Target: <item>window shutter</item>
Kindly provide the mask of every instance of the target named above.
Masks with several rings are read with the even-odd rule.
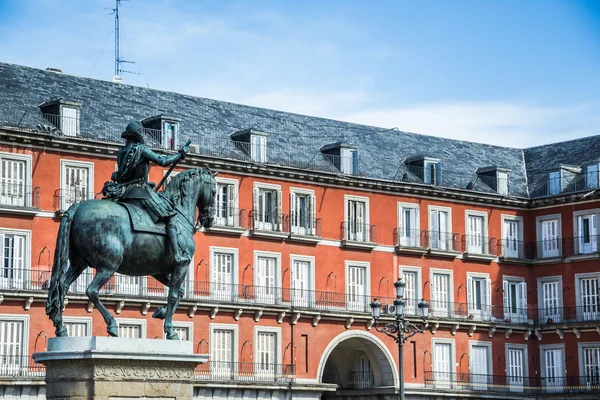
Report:
[[[261,218],[259,218],[259,214],[258,216],[260,206],[259,205],[259,188],[254,186],[253,191],[253,222],[252,220],[253,225],[253,229],[257,229],[256,225]]]
[[[491,279],[486,277],[485,282],[485,309],[488,313],[492,311],[492,300]]]
[[[277,190],[276,192],[275,190],[276,197],[275,202],[276,200],[276,213],[277,219],[276,223],[278,228],[277,227],[278,232],[283,230],[282,225],[282,192],[281,190]]]
[[[509,286],[507,281],[503,281],[503,305],[506,313],[509,309],[509,295],[508,290],[509,292]]]
[[[237,210],[235,208],[235,195],[236,197],[235,189],[235,185],[231,184],[227,184],[227,205],[229,208],[228,212],[228,216],[232,215],[237,213]]]
[[[471,276],[467,276],[467,305],[469,312],[474,309],[474,295],[473,280]]]
[[[519,302],[520,302],[519,306],[521,309],[521,313],[526,313],[527,305],[527,299],[526,282],[520,282],[519,285]]]
[[[310,198],[309,213],[309,224],[311,231],[312,236],[316,235],[316,195],[312,195],[308,198]]]
[[[297,210],[296,199],[296,192],[295,194],[292,190],[290,193],[290,219],[289,217],[291,233],[296,233],[297,231],[298,223],[298,219],[297,214],[300,210]]]
[[[360,241],[365,241],[366,236],[367,237],[366,241],[368,241],[368,236],[364,235],[363,232],[364,232],[366,227],[362,224],[364,224],[364,203],[360,202],[356,202],[356,229],[355,231],[357,235],[357,240]]]

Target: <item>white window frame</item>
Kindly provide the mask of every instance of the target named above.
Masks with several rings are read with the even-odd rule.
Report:
[[[257,341],[259,333],[275,333],[275,340],[276,364],[281,367],[283,354],[282,347],[282,329],[279,327],[255,326],[253,334],[253,339],[254,347],[253,345],[254,352],[253,356],[256,364],[258,358],[257,355],[258,348]],[[275,372],[279,372],[276,369]]]
[[[0,314],[0,320],[8,321],[12,321],[23,322],[23,327],[21,349],[21,357],[25,358],[29,356],[29,340],[30,320],[30,316],[25,314]]]
[[[576,253],[579,255],[592,254],[597,254],[600,250],[600,209],[596,208],[594,209],[590,209],[575,211],[573,213],[573,238],[575,249],[580,250]],[[595,240],[595,244],[591,246],[593,251],[586,252],[582,252],[579,231],[579,217],[591,216],[594,215],[596,219],[597,230],[594,238],[590,232],[590,240]]]
[[[528,307],[528,296],[527,289],[528,291],[527,282],[525,278],[526,277],[516,276],[503,275],[502,278],[503,302],[503,314],[505,319],[510,318],[512,323],[514,319],[516,323],[524,323],[529,322],[529,317],[527,313]],[[517,313],[507,312],[506,306],[504,304],[504,295],[505,297],[504,288],[504,282],[521,284],[519,283],[525,283],[525,292],[526,300],[527,304],[525,304],[525,314],[521,314]],[[521,311],[523,308],[518,307],[518,303],[516,309]],[[510,302],[510,298],[507,300]],[[520,300],[517,298],[517,302]],[[509,305],[509,311],[510,309],[510,304]],[[508,296],[508,294],[505,295]]]
[[[70,323],[85,323],[87,332],[89,337],[93,336],[92,327],[92,318],[90,317],[85,317],[67,316],[63,316],[63,323],[67,324]]]
[[[411,247],[422,247],[420,229],[420,205],[417,203],[397,202],[397,217],[398,239],[398,243],[394,243],[397,245]],[[407,238],[404,234],[405,231],[403,222],[404,220],[404,210],[408,210],[406,209],[415,210],[415,226],[411,230],[413,234],[416,234],[416,237]]]
[[[237,210],[238,215],[231,216],[233,219],[233,226],[238,228],[240,223],[239,218],[239,214],[240,210],[239,205],[239,179],[220,177],[215,178],[217,184],[228,185],[233,185],[234,197],[231,201],[235,210]],[[215,211],[216,209],[216,201],[217,197],[215,194]]]
[[[431,284],[433,281],[433,274],[443,274],[448,275],[448,291],[449,297],[447,301],[449,303],[446,311],[448,317],[454,316],[455,312],[454,308],[452,307],[454,303],[454,283],[453,270],[449,269],[431,268],[429,270],[430,294],[431,298]],[[435,311],[436,310],[432,309],[433,313],[435,317]],[[433,303],[433,299],[431,299],[430,302]]]
[[[414,308],[413,312],[414,310],[415,315],[419,315],[418,312],[418,304],[423,297],[422,278],[422,271],[421,267],[400,265],[398,267],[398,276],[403,280],[403,273],[406,272],[416,273],[415,292],[416,299],[405,299],[406,302],[405,309],[408,310],[408,308]],[[395,288],[392,288],[391,295],[395,297]],[[412,300],[416,304],[410,304]],[[390,282],[391,287],[392,286]]]
[[[292,295],[290,299],[294,305],[294,296],[295,292],[296,292],[292,286],[293,279],[292,275],[295,261],[305,262],[309,262],[309,277],[308,275],[309,283],[309,291],[308,304],[302,305],[312,307],[314,306],[315,298],[315,285],[316,281],[315,274],[315,269],[316,265],[315,260],[315,256],[311,256],[294,254],[290,254],[290,288]],[[304,299],[303,303],[307,301]]]
[[[600,286],[600,272],[593,272],[589,273],[578,273],[574,274],[575,289],[577,317],[578,319],[586,321],[594,321],[600,319],[600,300],[596,307],[595,315],[591,315],[591,318],[585,318],[583,309],[581,287],[580,280],[587,278],[597,278]],[[600,296],[600,287],[597,291]]]
[[[599,187],[600,179],[600,164],[596,163],[585,166],[585,180],[586,188],[589,189],[594,189]],[[594,178],[595,176],[595,182],[590,182],[590,178]],[[590,167],[594,167],[595,171],[590,171]]]
[[[169,150],[177,150],[179,139],[180,129],[179,122],[177,121],[161,120],[161,148]],[[174,127],[173,132],[173,142],[169,145],[168,140],[169,142],[170,137],[169,137],[167,128],[168,124]]]
[[[529,378],[528,352],[528,346],[525,344],[509,343],[505,343],[505,374],[507,377],[507,383],[510,387],[508,380],[509,372],[509,358],[508,353],[510,349],[518,349],[523,351],[523,383],[520,390],[513,390],[519,392],[523,392],[525,387],[527,384],[526,380]]]
[[[0,152],[0,166],[3,159],[12,160],[21,162],[25,162],[25,167],[24,180],[23,185],[25,186],[24,201],[24,207],[32,207],[33,193],[27,193],[27,188],[32,189],[29,191],[33,192],[32,179],[32,156],[23,154],[18,154],[7,152]],[[0,189],[4,189],[1,187],[0,185]]]
[[[77,137],[80,133],[80,108],[67,105],[60,105],[60,129],[62,133],[66,136],[71,137]],[[75,111],[75,121],[69,122],[72,117],[66,115],[65,111],[66,109]],[[71,129],[74,125],[75,132],[72,132],[64,128],[67,124]]]
[[[488,227],[489,222],[488,217],[488,213],[483,211],[469,210],[465,210],[465,232],[467,236],[466,242],[467,244],[467,252],[472,252],[469,246],[469,238],[473,234],[469,232],[469,217],[478,217],[483,218],[482,225],[482,254],[489,254],[490,250],[489,248]]]
[[[210,354],[214,354],[214,349],[213,344],[215,340],[215,330],[223,330],[232,332],[232,361],[218,361],[218,363],[223,363],[230,362],[233,364],[229,370],[226,368],[221,368],[218,364],[215,369],[214,369],[209,366],[209,370],[211,375],[222,378],[225,377],[235,376],[238,370],[239,354],[239,326],[235,324],[209,323],[209,348]]]
[[[441,175],[442,173],[441,168],[441,164],[440,159],[431,158],[425,157],[423,160],[423,182],[430,185],[437,186],[441,185]],[[435,170],[437,175],[432,179],[431,175],[429,175],[429,179],[427,179],[429,173],[429,167],[432,165],[436,165]]]
[[[232,300],[237,297],[238,293],[236,289],[238,284],[239,274],[239,250],[236,248],[225,247],[215,246],[209,246],[209,263],[208,267],[209,269],[209,296],[213,295],[214,285],[217,284],[213,269],[214,265],[215,253],[228,254],[232,256],[232,267],[231,292]]]
[[[584,358],[583,352],[584,348],[600,348],[600,342],[582,342],[578,343],[578,357],[579,375],[583,381],[583,377],[585,377]],[[586,382],[581,382],[582,385]]]
[[[0,251],[2,252],[0,255],[0,263],[4,260],[4,235],[16,235],[25,237],[25,244],[23,265],[23,271],[20,272],[22,283],[18,283],[18,279],[13,279],[13,282],[9,288],[14,288],[15,284],[17,289],[29,289],[24,287],[26,282],[32,282],[31,277],[32,270],[31,265],[31,240],[32,234],[31,230],[26,230],[6,228],[0,228]],[[4,265],[0,264],[0,269],[4,269]],[[0,275],[0,282],[3,278]],[[0,283],[0,288],[4,286]],[[31,287],[30,289],[40,289]],[[21,288],[17,286],[22,285]]]
[[[507,232],[505,230],[505,221],[513,222],[517,222],[517,253],[518,257],[524,257],[524,249],[521,244],[524,240],[523,221],[523,217],[519,216],[509,215],[505,214],[501,214],[501,233],[502,235],[501,239],[503,244],[502,249],[502,255],[506,258],[505,251],[505,244]]]
[[[474,319],[479,320],[486,320],[490,318],[492,314],[492,297],[491,280],[489,274],[485,273],[467,272],[466,279],[466,284],[467,300],[470,298],[468,293],[470,289],[468,284],[469,278],[484,279],[485,281],[485,287],[486,293],[482,302],[482,306],[483,310],[475,310],[471,308],[471,304],[467,301],[467,306],[467,311],[469,315],[473,314]],[[471,293],[471,297],[475,296]]]
[[[365,206],[365,212],[363,226],[368,229],[364,231],[364,242],[371,242],[371,234],[370,230],[371,226],[370,221],[370,201],[369,197],[352,195],[347,195],[347,193],[344,197],[344,214],[343,219],[346,223],[346,229],[344,229],[344,240],[350,240],[347,238],[349,229],[348,225],[350,222],[348,218],[349,201],[363,202]]]
[[[66,167],[81,168],[86,168],[88,171],[88,186],[86,196],[87,196],[91,193],[95,193],[94,184],[94,163],[69,159],[60,159],[60,188],[62,195],[60,207],[63,211],[66,209],[64,200],[65,194],[62,192],[67,189],[66,174]]]
[[[452,377],[456,375],[456,343],[454,339],[442,338],[431,338],[431,357],[433,369],[435,369],[436,360],[435,349],[435,344],[450,344],[451,348],[450,355],[450,372],[450,381],[436,381],[435,372],[434,375],[434,379],[436,387],[445,387],[449,388],[452,384]],[[438,373],[442,371],[440,371],[433,371]]]
[[[452,225],[452,208],[450,207],[433,205],[429,205],[427,214],[428,224],[428,231],[430,232],[429,247],[432,247],[433,238],[431,237],[433,234],[431,215],[431,211],[438,211],[446,212],[447,217],[446,220],[446,231],[442,232],[438,229],[436,232],[443,233],[451,235],[450,238],[450,247],[452,247],[453,232]],[[444,251],[452,251],[454,248],[447,248]],[[440,250],[440,245],[435,249]],[[446,247],[447,247],[448,243],[446,241]],[[448,240],[448,237],[443,240]]]
[[[563,318],[564,307],[563,290],[563,283],[561,275],[555,275],[551,276],[537,277],[537,288],[538,300],[539,318],[542,323],[547,323],[548,318],[552,318],[553,323],[557,323],[562,322]],[[543,297],[543,291],[542,287],[543,283],[549,283],[552,282],[558,282],[558,314],[548,314],[543,306],[544,302]]]
[[[562,169],[559,169],[561,170],[549,172],[548,177],[548,194],[551,195],[557,195],[561,193],[562,191]],[[558,179],[558,192],[555,193],[553,190],[555,183]],[[556,177],[556,174],[558,174],[558,177]]]
[[[497,171],[496,174],[496,189],[497,193],[502,195],[504,196],[508,196],[510,192],[509,182],[510,174],[510,173],[506,171]],[[505,186],[500,182],[505,181]]]
[[[477,346],[486,347],[487,353],[487,372],[486,376],[493,376],[493,370],[492,347],[492,342],[488,341],[473,340],[468,340],[469,371],[472,371],[471,361],[472,355],[472,350],[473,346]],[[476,390],[487,390],[487,386],[490,382],[487,378],[484,382],[473,378],[471,374],[471,383]]]
[[[292,213],[292,194],[295,195],[308,196],[310,200],[308,207],[307,214],[309,219],[308,224],[311,228],[306,230],[310,230],[304,234],[307,235],[316,235],[316,230],[317,212],[315,191],[312,189],[301,188],[295,187],[290,187],[289,192],[290,190],[290,213],[289,218],[290,232],[293,234],[299,232],[299,227],[293,226],[294,219]]]
[[[119,326],[122,324],[131,325],[137,325],[141,327],[140,329],[141,333],[141,339],[146,339],[147,337],[147,322],[145,319],[131,318],[115,318],[116,321]]]
[[[258,250],[255,250],[253,255],[254,259],[253,270],[253,285],[255,286],[254,291],[256,293],[257,286],[256,282],[258,282],[256,266],[258,265],[258,261],[259,257],[275,258],[276,262],[274,270],[275,275],[274,280],[274,301],[275,305],[282,297],[281,295],[282,283],[282,257],[280,252],[274,252]]]
[[[540,345],[540,375],[542,379],[542,382],[545,382],[546,374],[547,370],[545,354],[545,350],[561,350],[562,354],[561,377],[564,378],[567,376],[566,371],[566,358],[565,347],[563,343],[558,344],[550,344]],[[556,389],[552,390],[552,385],[549,386],[546,384],[545,388],[550,391],[557,392],[562,391],[566,383],[562,382]]]
[[[364,268],[365,272],[365,291],[364,295],[366,299],[370,298],[371,294],[371,283],[370,262],[358,261],[345,260],[345,283],[344,292],[347,296],[348,292],[349,276],[349,267],[359,267]],[[365,307],[369,305],[365,302]],[[364,311],[369,311],[365,309]],[[348,304],[345,306],[348,307]]]
[[[561,214],[548,214],[550,215],[536,216],[536,238],[538,245],[544,240],[542,230],[542,222],[553,220],[557,220],[557,232],[558,234],[557,239],[559,242],[563,239],[562,232],[562,221]],[[558,253],[559,258],[563,252],[562,246],[559,246]],[[538,246],[538,256],[543,252],[543,248],[540,250]]]
[[[259,210],[255,207],[258,203],[258,191],[262,189],[263,190],[269,190],[277,192],[276,196],[277,196],[276,202],[275,217],[278,221],[277,220],[272,222],[273,227],[272,231],[283,231],[283,223],[282,219],[283,215],[283,193],[281,187],[281,185],[277,184],[266,183],[260,182],[254,182],[253,189],[252,206],[254,213],[255,223],[265,223],[256,221],[257,217],[256,214]],[[264,230],[262,229],[258,229],[255,225],[253,229]]]
[[[249,138],[250,150],[250,157],[253,161],[263,163],[267,163],[267,135],[261,134],[251,133]],[[258,155],[255,150],[255,146],[257,146],[261,149]]]
[[[187,329],[189,334],[189,338],[187,341],[194,343],[194,326],[192,321],[173,321],[173,327],[182,328],[183,328]],[[163,332],[163,338],[167,339],[166,338],[166,332]]]

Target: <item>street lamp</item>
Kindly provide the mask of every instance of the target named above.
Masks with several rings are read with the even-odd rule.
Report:
[[[374,321],[374,325],[377,332],[383,333],[394,339],[398,345],[399,357],[399,400],[405,400],[404,389],[403,347],[404,343],[410,338],[418,333],[423,333],[425,329],[422,329],[404,319],[404,308],[406,303],[403,297],[406,284],[399,278],[394,284],[396,291],[396,298],[394,301],[396,320],[386,324],[379,328],[379,318],[381,314],[381,309],[382,305],[376,298],[370,305],[372,309],[372,314]],[[422,319],[426,320],[428,316],[429,305],[423,298],[418,304],[419,313]]]

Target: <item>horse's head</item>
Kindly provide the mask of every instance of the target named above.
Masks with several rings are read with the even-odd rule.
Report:
[[[215,178],[219,171],[216,171],[213,175],[207,167],[206,169],[201,170],[203,175],[203,183],[200,189],[197,205],[199,214],[198,219],[199,223],[205,228],[209,228],[212,226],[214,218],[214,211],[213,207],[217,189],[216,184],[216,180]]]

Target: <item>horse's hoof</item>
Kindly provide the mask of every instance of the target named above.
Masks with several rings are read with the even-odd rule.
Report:
[[[118,326],[108,326],[107,329],[107,333],[112,337],[118,337]]]
[[[68,332],[66,328],[67,327],[61,326],[60,328],[56,329],[56,333],[55,331],[57,337],[68,337]]]
[[[169,340],[179,340],[179,337],[177,333],[173,330],[166,334],[166,339]]]
[[[161,320],[166,318],[166,308],[164,307],[160,307],[153,313],[152,318],[154,318],[161,319]]]

